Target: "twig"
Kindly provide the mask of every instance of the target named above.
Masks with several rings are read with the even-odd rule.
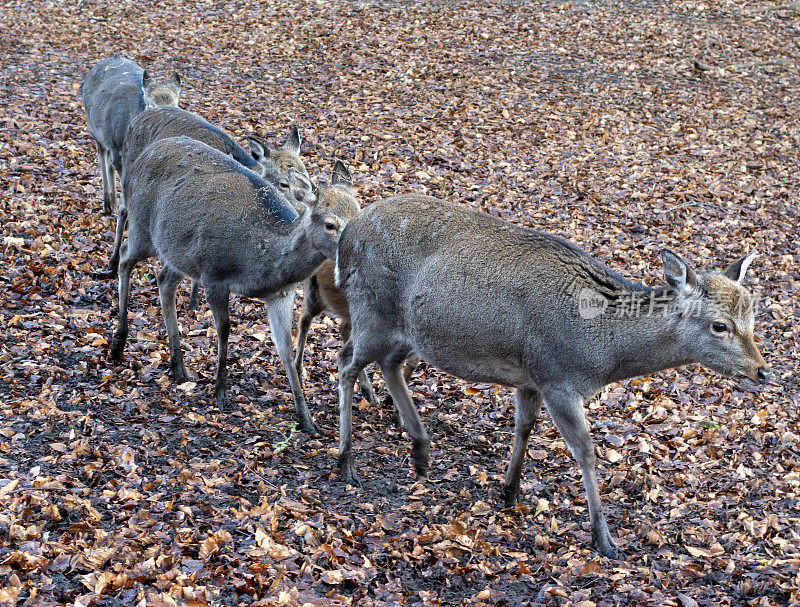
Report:
[[[28,360],[30,357],[27,355],[20,355],[2,363],[0,363],[0,367],[4,367],[24,360]]]
[[[761,13],[784,11],[789,11],[800,12],[800,2],[793,2],[781,5],[773,6],[762,7],[753,9],[750,12],[754,14]]]
[[[715,205],[706,202],[698,201],[690,201],[678,205],[669,209],[660,210],[655,213],[660,214],[670,213],[685,207],[694,206],[704,206],[712,208],[720,212],[724,212],[723,209]]]
[[[785,67],[791,65],[790,61],[783,59],[771,59],[767,60],[762,60],[730,65],[721,69],[732,69],[736,70],[743,69],[750,69],[759,67],[776,66],[781,66]]]
[[[26,360],[29,360],[33,358],[32,356],[33,352],[30,348],[25,348],[21,354],[6,361],[2,363],[0,363],[0,367],[4,367],[10,365]]]

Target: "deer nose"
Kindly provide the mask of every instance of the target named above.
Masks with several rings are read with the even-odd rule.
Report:
[[[769,382],[771,376],[771,372],[768,368],[764,367],[760,367],[757,371],[757,375],[759,383],[764,384]]]

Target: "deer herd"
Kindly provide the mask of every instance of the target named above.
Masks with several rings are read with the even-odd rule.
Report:
[[[605,519],[598,490],[594,447],[584,414],[584,403],[611,382],[697,362],[725,375],[767,383],[771,374],[754,341],[753,295],[741,284],[755,254],[740,258],[722,271],[696,271],[684,258],[664,248],[661,253],[665,285],[654,288],[631,282],[564,238],[510,223],[467,207],[414,193],[377,201],[362,211],[347,167],[337,159],[328,186],[314,184],[300,156],[301,134],[293,127],[281,148],[270,148],[255,137],[248,137],[249,152],[224,131],[194,113],[179,108],[180,76],[159,82],[133,62],[117,55],[94,64],[81,87],[89,131],[97,144],[105,213],[116,213],[116,236],[109,266],[118,277],[119,319],[109,350],[112,361],[121,361],[128,334],[128,303],[132,270],[139,261],[155,256],[161,262],[158,283],[161,309],[168,337],[172,378],[187,380],[176,310],[176,291],[184,276],[192,279],[191,307],[197,307],[200,285],[213,314],[218,341],[214,400],[219,407],[226,406],[230,292],[263,299],[277,351],[288,378],[300,427],[309,434],[318,432],[302,391],[303,350],[312,319],[326,309],[340,318],[343,346],[339,355],[339,469],[343,481],[359,484],[352,447],[352,404],[355,379],[371,404],[377,400],[364,368],[373,361],[379,366],[400,423],[411,438],[415,471],[425,477],[429,466],[430,441],[408,389],[408,379],[420,360],[468,381],[515,387],[514,443],[503,489],[506,506],[517,503],[527,441],[544,405],[581,470],[587,498],[593,545],[603,555],[620,557]],[[294,357],[291,331],[295,290],[305,282],[305,296]],[[120,175],[121,197],[117,201],[115,173]]]

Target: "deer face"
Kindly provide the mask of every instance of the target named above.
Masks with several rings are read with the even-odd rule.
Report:
[[[143,90],[146,107],[149,109],[160,106],[178,106],[181,86],[180,75],[176,72],[165,84],[159,84],[152,78],[146,69],[143,74]]]
[[[671,252],[665,250],[662,255],[666,280],[679,293],[674,305],[682,321],[678,329],[696,361],[726,376],[742,376],[761,383],[766,383],[770,376],[769,368],[756,345],[753,332],[754,324],[753,295],[740,284],[755,254],[751,254],[738,260],[721,273],[705,273],[697,276],[687,262]]]
[[[309,236],[314,247],[321,252],[329,259],[335,259],[340,235],[349,220],[357,214],[360,208],[352,190],[350,173],[341,161],[336,161],[330,186],[319,189],[303,175],[293,170],[289,172],[290,189],[295,199],[306,206]]]
[[[273,183],[283,195],[293,202],[296,198],[290,194],[289,171],[291,170],[308,177],[307,170],[300,156],[300,136],[297,128],[293,127],[288,134],[286,143],[279,148],[273,149],[268,147],[256,137],[248,137],[248,142],[251,154],[258,164],[257,171],[261,177]]]

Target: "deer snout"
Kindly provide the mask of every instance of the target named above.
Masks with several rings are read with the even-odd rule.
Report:
[[[757,379],[760,384],[767,384],[771,377],[771,370],[767,367],[758,367],[756,375],[757,375]]]

